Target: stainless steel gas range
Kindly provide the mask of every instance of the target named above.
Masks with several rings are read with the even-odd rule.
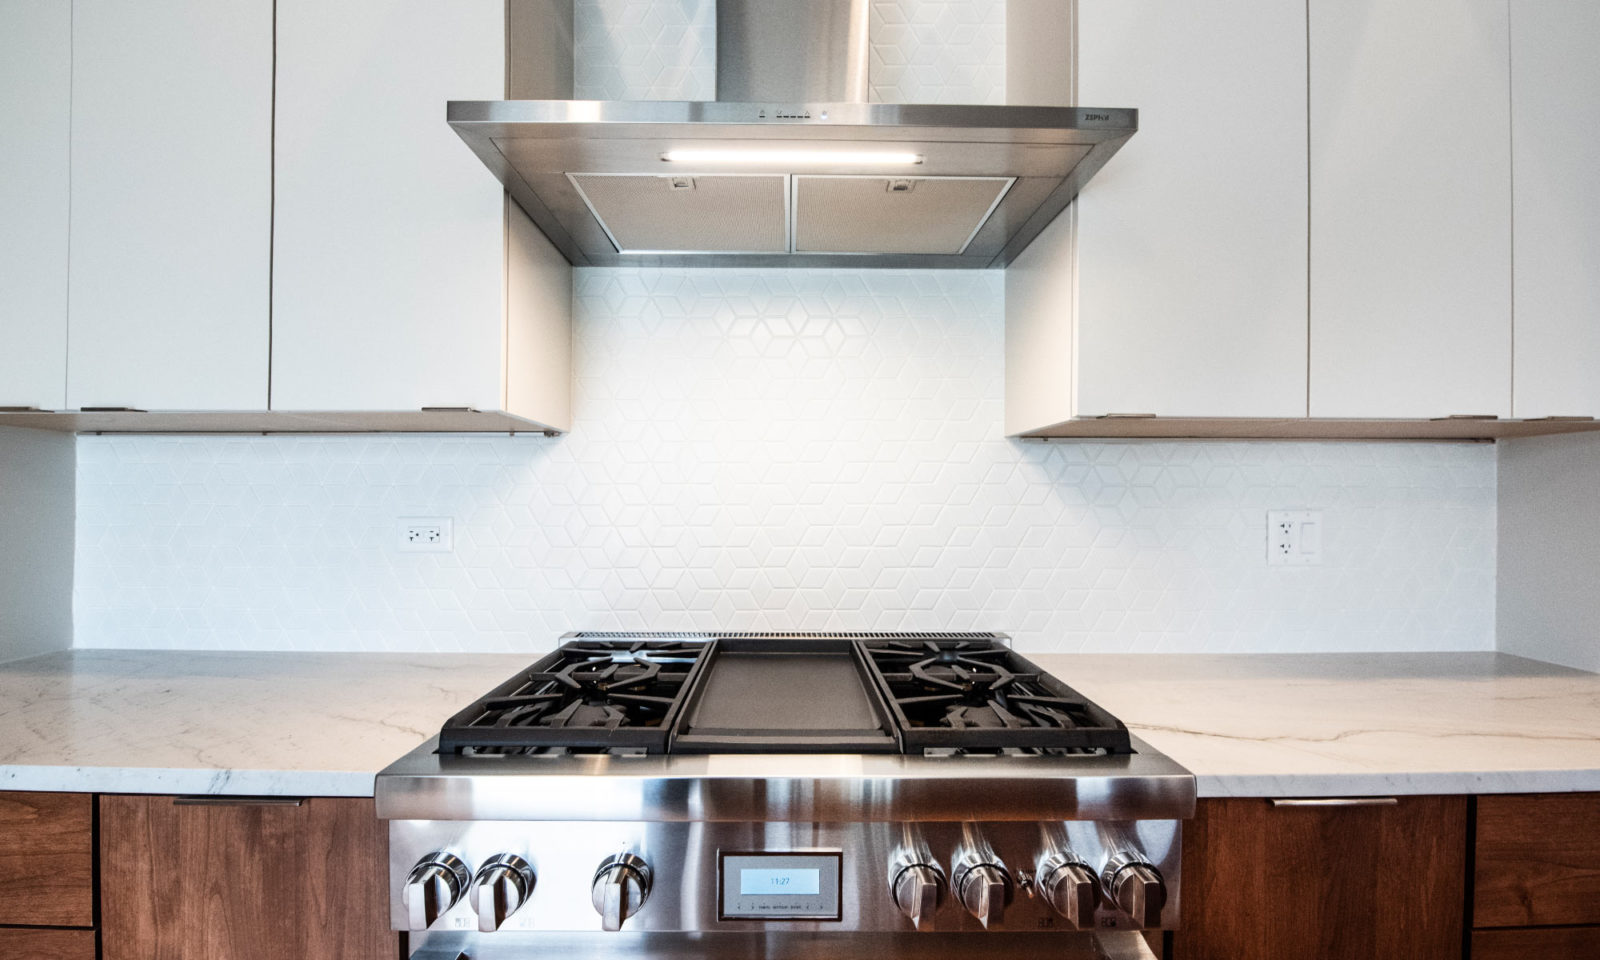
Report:
[[[579,634],[445,723],[439,736],[378,774],[377,813],[389,821],[392,926],[409,934],[410,956],[468,960],[560,956],[821,958],[978,955],[1041,948],[1061,957],[1150,956],[1143,934],[1178,925],[1181,821],[1194,813],[1193,776],[1134,737],[1113,716],[1011,650],[1000,634]]]

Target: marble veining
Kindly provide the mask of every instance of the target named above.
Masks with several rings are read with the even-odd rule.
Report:
[[[1122,718],[1136,734],[1196,774],[1200,796],[1328,796],[1600,790],[1600,675],[1494,653],[1305,655],[1039,655],[1034,660]],[[0,789],[252,795],[370,795],[376,772],[435,732],[444,719],[528,663],[528,654],[337,654],[81,650],[0,664]]]

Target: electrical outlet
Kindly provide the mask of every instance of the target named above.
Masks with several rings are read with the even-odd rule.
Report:
[[[401,518],[398,522],[398,549],[403,552],[449,552],[453,549],[452,542],[452,523],[450,518]]]
[[[1318,565],[1322,562],[1323,516],[1320,511],[1269,511],[1267,515],[1267,561],[1269,565]]]

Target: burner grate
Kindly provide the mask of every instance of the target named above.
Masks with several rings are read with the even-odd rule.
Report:
[[[570,748],[642,749],[648,752],[665,752],[684,693],[706,659],[711,643],[628,638],[611,640],[587,639],[567,643],[448,721],[441,731],[440,751],[448,753],[537,745]]]
[[[1100,707],[1007,648],[966,640],[941,639],[917,641],[887,639],[863,641],[859,644],[875,671],[901,732],[905,752],[914,753],[934,749],[957,749],[969,752],[1012,748],[1099,749],[1114,753],[1132,752],[1126,728]]]

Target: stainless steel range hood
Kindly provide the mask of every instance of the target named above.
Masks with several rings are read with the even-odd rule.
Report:
[[[780,266],[988,268],[1008,265],[1076,196],[1081,188],[1138,128],[1136,110],[1041,106],[987,106],[866,103],[859,99],[866,91],[866,0],[721,0],[718,5],[718,101],[524,100],[450,102],[448,122],[573,265]]]

